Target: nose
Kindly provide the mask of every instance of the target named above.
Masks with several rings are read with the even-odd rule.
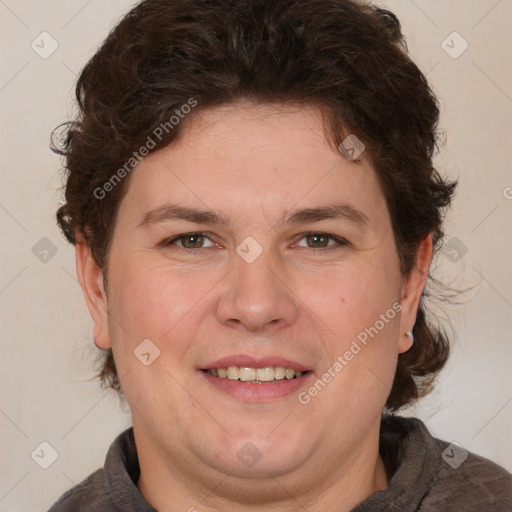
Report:
[[[254,262],[248,263],[236,254],[234,256],[234,267],[224,281],[217,307],[217,317],[220,323],[234,328],[245,329],[252,332],[263,331],[289,326],[295,322],[299,312],[298,301],[293,292],[293,287],[290,276],[286,274],[285,266],[264,251]]]

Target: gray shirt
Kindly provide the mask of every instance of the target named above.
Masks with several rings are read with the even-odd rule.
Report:
[[[512,512],[512,475],[503,468],[484,458],[467,452],[463,449],[432,437],[422,422],[417,419],[388,416],[383,418],[381,428],[380,449],[390,480],[388,488],[373,494],[353,509],[354,512]],[[119,435],[109,448],[103,469],[98,470],[62,496],[47,512],[157,512],[146,501],[136,486],[140,472],[133,431],[131,427]]]

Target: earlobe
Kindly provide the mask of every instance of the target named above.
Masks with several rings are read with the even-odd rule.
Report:
[[[76,245],[76,261],[77,275],[90,313],[93,321],[93,336],[94,342],[99,348],[104,349],[110,348],[110,342],[108,326],[108,303],[106,294],[103,283],[103,274],[101,269],[97,264],[92,255],[91,248],[82,235],[78,235]]]
[[[402,309],[400,323],[400,336],[398,346],[398,352],[403,353],[410,349],[413,343],[413,330],[420,302],[427,280],[432,259],[433,253],[432,236],[430,233],[420,244],[417,251],[415,264],[408,276],[404,280],[401,291],[401,301]],[[407,335],[410,331],[411,336]]]

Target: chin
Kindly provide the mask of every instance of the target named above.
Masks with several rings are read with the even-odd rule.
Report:
[[[314,444],[310,429],[286,428],[286,420],[279,425],[283,418],[276,422],[260,424],[255,428],[254,423],[251,430],[244,428],[244,435],[223,435],[222,441],[207,443],[208,446],[217,446],[211,461],[212,465],[223,472],[242,478],[268,478],[269,474],[276,477],[290,472],[304,464],[314,450]],[[205,437],[201,436],[201,445],[205,447]]]

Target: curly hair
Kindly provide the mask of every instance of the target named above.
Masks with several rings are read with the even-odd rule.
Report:
[[[329,142],[337,147],[348,133],[354,134],[362,141],[383,191],[390,215],[402,275],[407,276],[414,267],[419,243],[431,233],[436,252],[443,238],[442,222],[445,210],[450,204],[457,184],[441,177],[431,161],[438,144],[439,105],[424,75],[408,56],[399,21],[392,12],[353,0],[144,0],[134,7],[112,31],[78,77],[76,94],[79,110],[74,120],[64,124],[61,143],[53,143],[53,150],[64,156],[66,177],[65,202],[57,211],[57,221],[67,239],[75,245],[78,233],[84,236],[106,279],[109,247],[116,222],[116,215],[130,176],[126,165],[151,134],[193,98],[196,103],[193,114],[161,133],[149,151],[156,151],[175,140],[196,111],[247,99],[262,103],[289,103],[316,106],[321,109]],[[385,407],[393,412],[427,393],[449,354],[449,340],[445,332],[429,323],[422,300],[413,330],[415,342],[411,350],[399,355],[395,378]],[[111,349],[102,354],[100,377],[103,385],[122,392]],[[100,197],[98,190],[124,168],[123,178]]]

